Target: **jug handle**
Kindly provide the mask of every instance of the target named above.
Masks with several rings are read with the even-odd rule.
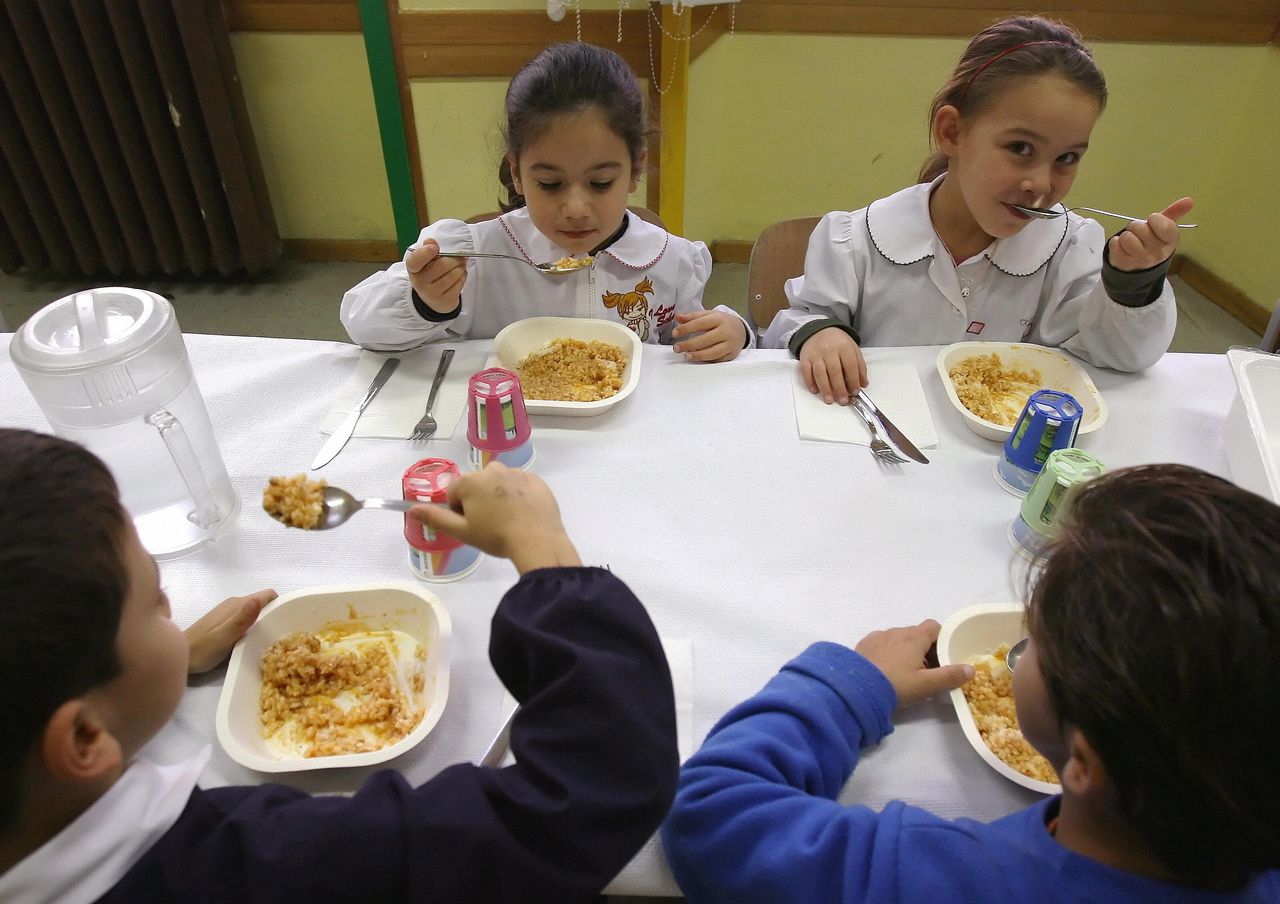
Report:
[[[86,291],[75,294],[75,312],[81,347],[85,349],[92,349],[101,347],[104,343],[93,292]]]
[[[220,512],[215,499],[184,429],[176,417],[166,409],[160,408],[145,416],[144,420],[158,431],[196,506],[196,510],[188,515],[188,519],[201,528],[208,528],[218,523],[225,513]]]

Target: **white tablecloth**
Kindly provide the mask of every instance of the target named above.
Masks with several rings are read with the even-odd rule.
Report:
[[[553,487],[584,562],[607,565],[643,599],[661,635],[693,643],[693,737],[698,744],[721,714],[759,688],[788,659],[819,638],[853,644],[871,630],[946,616],[971,603],[1015,599],[1018,574],[1005,531],[1019,503],[997,485],[991,469],[1001,447],[970,432],[947,400],[934,366],[936,348],[866,349],[868,360],[917,367],[940,439],[928,465],[885,469],[861,446],[799,440],[791,393],[791,361],[783,351],[748,351],[729,365],[690,365],[663,346],[645,346],[639,389],[612,411],[595,418],[533,418],[537,472]],[[260,511],[260,494],[268,476],[303,472],[324,438],[316,429],[355,365],[360,349],[332,342],[188,335],[191,358],[242,506],[236,522],[217,542],[190,556],[162,564],[163,582],[184,627],[222,598],[269,586],[281,591],[312,585],[411,579],[398,514],[364,511],[340,530],[313,534],[283,528]],[[1175,460],[1227,475],[1220,431],[1235,388],[1225,355],[1167,355],[1145,374],[1129,375],[1088,368],[1111,410],[1108,424],[1081,444],[1112,467]],[[894,735],[866,755],[841,799],[877,807],[898,797],[947,816],[998,817],[1032,802],[1035,796],[995,774],[968,745],[945,696],[900,714]],[[486,660],[489,618],[516,574],[507,562],[486,559],[473,576],[434,588],[450,609],[455,629],[449,704],[438,726],[419,747],[391,763],[416,783],[453,762],[478,758],[502,716],[503,690]],[[465,430],[417,449],[404,441],[354,437],[322,475],[358,496],[398,496],[400,473],[417,458],[443,455],[466,465]],[[191,686],[173,722],[148,748],[148,755],[169,762],[212,742],[215,752],[200,781],[206,786],[265,780],[233,762],[218,747],[212,726],[222,675],[216,672]],[[655,839],[608,889],[615,894],[678,894]],[[0,357],[0,423],[44,430],[48,427],[7,355]],[[364,776],[341,771],[286,774],[275,778],[315,791],[348,790]]]

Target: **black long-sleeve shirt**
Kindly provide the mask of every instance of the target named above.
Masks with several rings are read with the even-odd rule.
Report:
[[[416,789],[392,769],[375,774],[353,797],[314,797],[284,785],[195,789],[178,821],[102,900],[106,904],[146,904],[150,902],[425,902],[576,901],[594,898],[656,830],[673,798],[678,768],[672,683],[662,647],[644,608],[622,582],[603,569],[557,568],[529,572],[505,595],[493,618],[489,655],[497,673],[522,706],[510,733],[516,765],[501,769],[456,764]]]

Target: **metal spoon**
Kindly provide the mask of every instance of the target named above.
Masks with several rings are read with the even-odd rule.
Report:
[[[594,265],[594,258],[589,256],[581,258],[567,258],[552,262],[534,263],[524,258],[506,254],[452,251],[440,251],[438,257],[469,258],[490,258],[514,260],[533,267],[545,273],[560,275],[591,269]],[[561,261],[570,261],[575,263],[565,265]]]
[[[1065,215],[1069,211],[1083,210],[1130,221],[1143,221],[1146,217],[1134,217],[1083,206],[1061,209],[1042,208],[1016,205],[1009,205],[1014,209],[1030,217],[1041,219],[1055,219]],[[1176,223],[1179,228],[1196,228],[1197,224]]]
[[[358,511],[364,508],[383,509],[400,512],[406,512],[415,506],[431,504],[412,500],[373,498],[361,500],[354,497],[345,490],[332,486],[325,486],[323,495],[324,503],[319,521],[309,530],[327,530],[343,524]],[[272,512],[272,517],[287,524],[279,513]]]
[[[1006,665],[1009,670],[1013,671],[1017,662],[1026,651],[1029,645],[1030,637],[1024,637],[1011,646],[1006,655],[1005,660]]]

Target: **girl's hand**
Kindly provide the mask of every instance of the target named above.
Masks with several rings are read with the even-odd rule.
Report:
[[[1170,257],[1177,248],[1180,231],[1176,225],[1176,221],[1191,211],[1194,203],[1192,198],[1184,197],[1170,205],[1163,211],[1151,214],[1145,221],[1133,221],[1124,231],[1110,239],[1108,243],[1109,260],[1112,266],[1121,271],[1139,271],[1155,266]]]
[[[802,346],[800,356],[801,373],[810,392],[821,395],[826,405],[837,401],[842,405],[848,404],[850,397],[869,384],[866,363],[859,347],[849,334],[839,328],[825,328],[812,335]]]
[[[468,474],[448,486],[449,508],[436,505],[422,505],[409,510],[410,517],[494,556],[510,559],[521,574],[536,568],[581,565],[580,560],[562,525],[558,506],[549,488],[538,476],[491,461],[481,472]]]
[[[188,674],[197,674],[213,669],[225,659],[232,648],[255,622],[263,607],[276,598],[278,594],[273,589],[264,589],[247,596],[227,598],[185,631],[189,647]]]
[[[930,668],[925,665],[925,659],[938,636],[941,627],[937,621],[930,619],[912,627],[901,627],[870,633],[854,649],[879,668],[896,690],[899,710],[943,691],[948,691],[961,686],[973,677],[974,669],[969,663]]]
[[[439,244],[433,239],[427,239],[421,246],[409,253],[405,260],[406,267],[411,285],[427,306],[440,313],[449,313],[460,306],[460,295],[467,276],[466,259],[439,257]]]
[[[738,356],[748,339],[745,322],[737,316],[721,311],[696,311],[676,314],[677,326],[672,333],[673,339],[677,340],[673,351],[684,354],[687,360],[698,362],[719,362],[732,360]]]

